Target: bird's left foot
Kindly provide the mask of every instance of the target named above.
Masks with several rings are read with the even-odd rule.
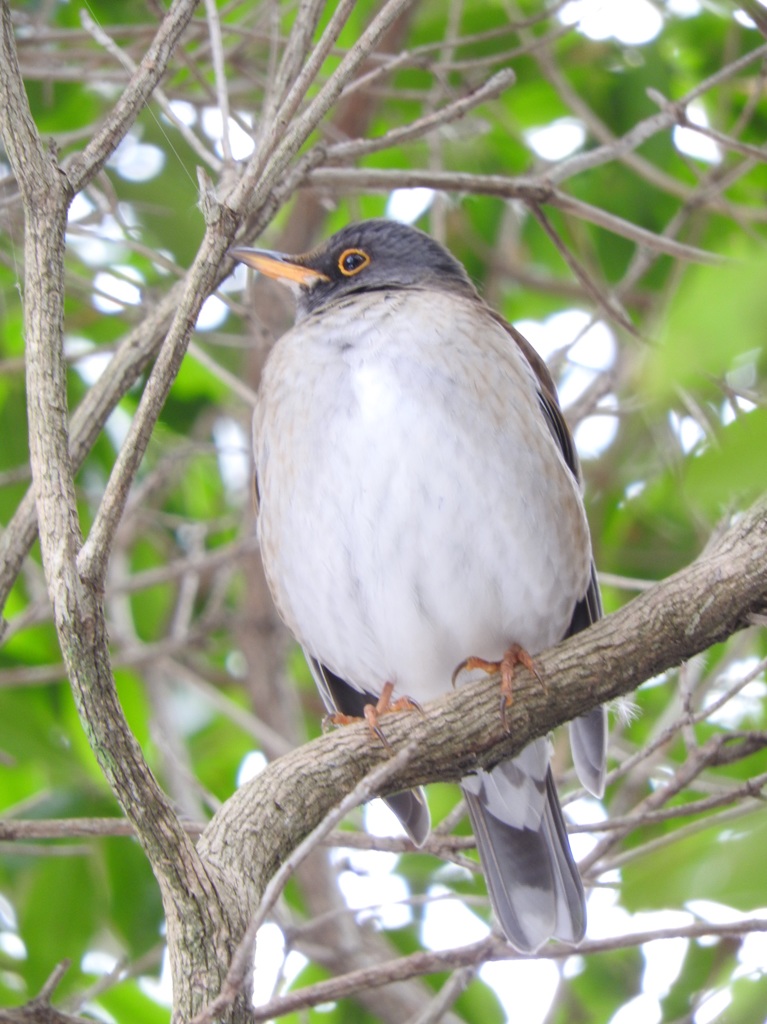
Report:
[[[387,749],[391,750],[391,745],[381,729],[379,723],[380,717],[386,714],[404,711],[417,711],[423,714],[423,707],[411,698],[404,696],[392,701],[394,684],[388,681],[383,687],[376,705],[366,704],[363,710],[363,716],[371,731]],[[363,718],[338,713],[327,715],[325,722],[337,725],[343,725],[352,724],[363,720]]]
[[[507,710],[513,702],[513,682],[516,666],[521,665],[534,675],[534,676],[545,690],[546,685],[538,671],[531,656],[520,644],[513,643],[506,651],[500,661],[489,661],[479,657],[471,656],[459,663],[452,675],[452,682],[454,687],[458,676],[463,671],[481,670],[489,674],[500,673],[501,685],[500,713],[503,727],[506,732],[510,731],[507,721]]]

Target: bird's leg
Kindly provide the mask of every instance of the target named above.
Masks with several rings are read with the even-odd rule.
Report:
[[[471,656],[459,663],[452,675],[452,682],[454,687],[458,676],[463,671],[481,670],[489,674],[500,673],[501,679],[501,690],[500,713],[504,731],[510,732],[507,721],[507,709],[511,706],[513,699],[513,682],[516,666],[521,665],[534,675],[534,676],[545,690],[545,683],[538,671],[530,654],[519,643],[513,643],[508,648],[500,661],[490,661],[479,657]]]
[[[363,716],[371,731],[388,750],[392,748],[380,727],[379,720],[382,715],[403,711],[417,711],[423,714],[423,710],[420,704],[411,698],[404,696],[392,701],[394,686],[393,682],[386,682],[382,688],[379,698],[375,705],[371,704],[366,704],[363,710]],[[327,716],[324,721],[337,725],[346,725],[358,722],[364,718],[339,713],[335,713]]]
[[[411,711],[416,710],[423,713],[421,706],[409,697],[403,696],[392,702],[394,686],[393,682],[386,682],[383,687],[377,703],[365,705],[363,713],[372,733],[377,736],[384,746],[391,749],[390,745],[379,725],[379,718],[386,714],[401,711]]]

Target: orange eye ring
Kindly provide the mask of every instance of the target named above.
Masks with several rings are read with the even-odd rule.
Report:
[[[338,270],[345,276],[350,277],[357,274],[370,264],[371,260],[368,254],[362,250],[354,248],[350,248],[343,251],[338,260]]]

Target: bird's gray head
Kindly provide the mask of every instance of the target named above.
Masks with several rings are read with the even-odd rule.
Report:
[[[347,226],[308,253],[294,256],[258,249],[236,248],[230,251],[234,257],[266,275],[283,281],[293,286],[298,298],[297,319],[323,308],[349,294],[393,288],[428,288],[462,292],[474,296],[476,292],[463,266],[441,245],[425,233],[396,221],[374,219]]]

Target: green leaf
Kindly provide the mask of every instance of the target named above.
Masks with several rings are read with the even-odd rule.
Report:
[[[767,838],[767,822],[762,811],[757,811],[726,826],[716,824],[667,844],[656,850],[649,850],[622,868],[621,900],[629,911],[682,907],[690,900],[711,900],[745,911],[764,904],[763,853]],[[665,833],[673,838],[673,827]]]
[[[131,979],[116,986],[98,997],[97,1004],[105,1009],[118,1022],[141,1022],[141,1024],[169,1024],[170,1010],[149,997],[141,988],[137,980]]]
[[[137,958],[161,942],[161,931],[164,919],[160,891],[144,852],[135,840],[125,837],[111,837],[103,840],[101,850],[104,860],[109,897],[109,909],[111,925],[122,940],[129,958]]]
[[[758,408],[747,414],[742,415],[718,432],[713,442],[701,453],[688,459],[686,465],[684,485],[688,498],[713,518],[734,508],[745,507],[767,491],[767,408]]]
[[[22,967],[29,991],[37,992],[58,963],[65,958],[70,958],[75,966],[65,976],[59,991],[61,995],[77,986],[79,979],[77,966],[86,950],[92,946],[97,930],[106,916],[106,895],[101,874],[95,870],[93,861],[87,856],[41,858],[38,869],[27,878],[25,887],[18,897],[19,933],[27,948],[28,958]]]
[[[654,400],[665,402],[679,389],[697,390],[704,386],[710,392],[710,378],[722,379],[725,375],[742,369],[744,362],[759,367],[762,373],[767,369],[767,287],[767,254],[762,247],[749,244],[740,239],[731,244],[722,265],[689,267],[665,317],[659,341],[650,348],[645,366],[644,392]]]

